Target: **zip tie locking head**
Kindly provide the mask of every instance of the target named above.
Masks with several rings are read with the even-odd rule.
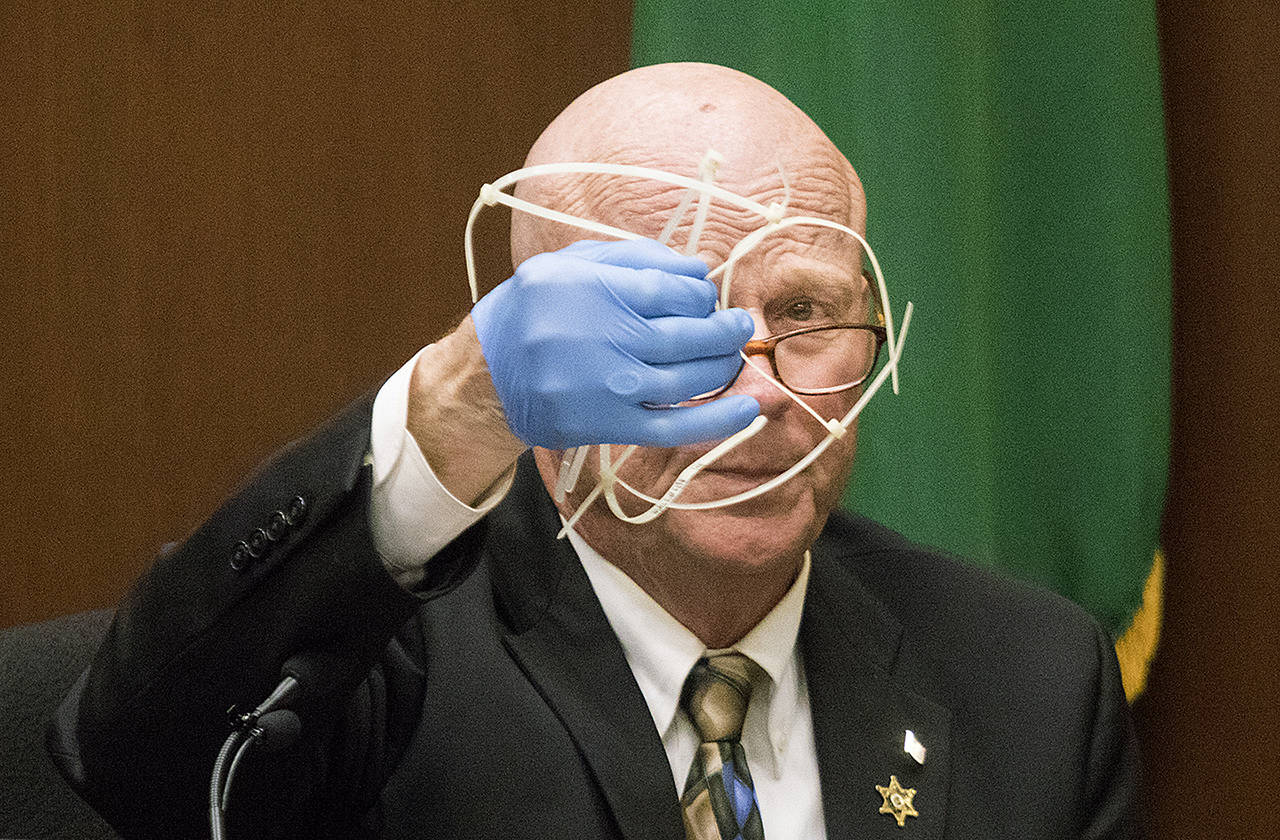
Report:
[[[479,196],[480,200],[487,206],[493,206],[497,200],[496,195],[497,191],[491,183],[486,183],[481,186]]]
[[[725,162],[724,157],[714,149],[708,148],[699,163],[699,172],[700,178],[704,181],[713,182],[720,166]]]
[[[767,206],[767,212],[765,217],[769,225],[778,225],[784,217],[786,210],[785,204],[776,201]]]

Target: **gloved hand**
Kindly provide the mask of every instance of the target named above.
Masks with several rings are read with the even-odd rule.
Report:
[[[555,252],[536,255],[521,264],[514,275],[483,297],[470,313],[490,372],[511,430],[523,443],[556,449],[596,443],[612,443],[669,446],[723,438],[746,426],[760,411],[755,398],[733,394],[684,408],[647,408],[644,404],[672,405],[725,385],[741,367],[738,352],[753,333],[753,319],[742,309],[714,311],[717,292],[701,260],[680,255],[653,240],[609,242],[581,241]]]

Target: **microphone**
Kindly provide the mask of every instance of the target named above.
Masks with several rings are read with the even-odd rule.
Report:
[[[225,829],[222,824],[227,812],[230,792],[235,773],[242,759],[254,745],[258,745],[260,751],[271,753],[287,749],[296,742],[301,733],[301,719],[290,709],[276,709],[267,711],[261,715],[250,729],[237,728],[227,740],[215,763],[211,783],[210,823],[213,840],[222,840],[225,836]],[[232,748],[243,737],[230,763],[224,782],[220,781],[221,771]]]
[[[266,699],[250,712],[240,714],[233,719],[234,729],[225,742],[214,764],[210,787],[210,827],[212,840],[225,840],[224,820],[227,813],[231,784],[240,761],[255,744],[264,752],[275,752],[287,749],[296,743],[302,732],[302,720],[291,707],[322,699],[333,690],[340,690],[348,684],[349,679],[359,674],[360,662],[350,654],[321,650],[312,650],[290,656],[281,667],[282,678]]]
[[[289,704],[295,708],[330,699],[330,695],[339,691],[346,691],[367,672],[368,666],[355,655],[330,649],[313,649],[292,655],[282,664],[281,673],[284,678],[272,694],[282,696],[269,708],[279,708]],[[295,682],[288,688],[285,684],[290,678]],[[265,703],[272,701],[270,696]]]
[[[270,753],[286,749],[293,745],[300,736],[302,727],[301,721],[297,714],[289,709],[278,709],[264,713],[259,719],[256,728],[257,732],[255,740],[261,751]]]
[[[300,692],[301,685],[300,681],[286,672],[286,675],[267,698],[255,708],[251,715],[255,721],[264,715],[291,702]]]

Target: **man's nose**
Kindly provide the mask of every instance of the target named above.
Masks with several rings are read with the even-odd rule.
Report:
[[[754,397],[760,405],[761,414],[774,417],[792,403],[790,397],[783,392],[781,384],[774,378],[768,354],[760,340],[768,334],[758,315],[754,315],[756,322],[756,331],[752,339],[743,349],[746,360],[727,393],[745,394]]]

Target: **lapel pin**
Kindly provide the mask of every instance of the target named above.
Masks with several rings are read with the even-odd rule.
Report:
[[[891,775],[890,784],[886,786],[876,785],[877,791],[881,794],[883,801],[878,813],[891,815],[896,821],[899,827],[904,827],[907,816],[920,816],[913,805],[913,798],[916,793],[914,788],[903,788],[895,776]]]
[[[918,764],[924,765],[926,757],[926,748],[917,738],[912,730],[905,730],[904,751],[912,757]]]

